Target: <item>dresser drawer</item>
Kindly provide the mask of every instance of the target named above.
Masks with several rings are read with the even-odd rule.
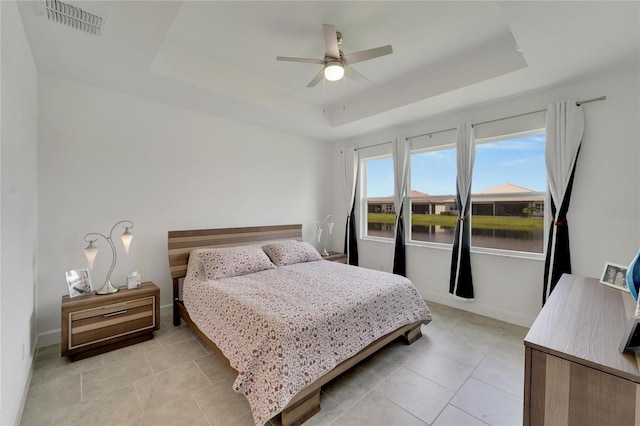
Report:
[[[140,331],[155,328],[155,296],[140,299],[69,313],[70,326],[69,335],[69,349],[75,349],[82,346]]]

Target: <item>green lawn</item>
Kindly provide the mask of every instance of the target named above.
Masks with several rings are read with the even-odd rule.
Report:
[[[476,216],[474,215],[472,219],[472,228],[479,229],[496,229],[526,231],[541,231],[544,227],[543,218],[537,217],[528,218],[524,217],[500,216]],[[412,225],[425,226],[437,225],[451,227],[455,227],[457,216],[438,215],[412,214]],[[368,223],[375,223],[393,224],[396,220],[394,215],[378,213],[368,213]]]

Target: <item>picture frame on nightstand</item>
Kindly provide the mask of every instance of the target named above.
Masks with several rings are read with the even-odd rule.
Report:
[[[66,280],[68,287],[69,295],[71,298],[91,293],[93,291],[91,283],[89,270],[86,268],[82,269],[78,269],[72,270],[66,272]]]

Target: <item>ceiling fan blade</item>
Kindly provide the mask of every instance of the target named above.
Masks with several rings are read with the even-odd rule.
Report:
[[[320,64],[324,64],[324,60],[322,59],[304,58],[288,57],[284,57],[278,56],[275,60],[281,61],[298,62],[305,63]]]
[[[308,88],[313,87],[319,83],[324,77],[324,68],[320,70],[320,71],[310,82],[307,86]]]
[[[353,64],[367,60],[393,53],[392,46],[390,45],[380,47],[362,51],[349,54],[344,56],[344,62],[347,66]]]
[[[345,75],[350,78],[357,81],[369,81],[369,79],[362,74],[357,71],[353,68],[349,66],[345,66]]]
[[[340,58],[340,54],[335,27],[334,25],[323,24],[324,37],[326,49],[326,54],[331,57],[338,59]]]

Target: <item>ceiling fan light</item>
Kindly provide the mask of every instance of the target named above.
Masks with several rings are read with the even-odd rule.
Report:
[[[324,75],[326,80],[331,81],[337,81],[343,78],[345,72],[344,68],[341,64],[337,62],[333,62],[326,65],[324,71]]]

